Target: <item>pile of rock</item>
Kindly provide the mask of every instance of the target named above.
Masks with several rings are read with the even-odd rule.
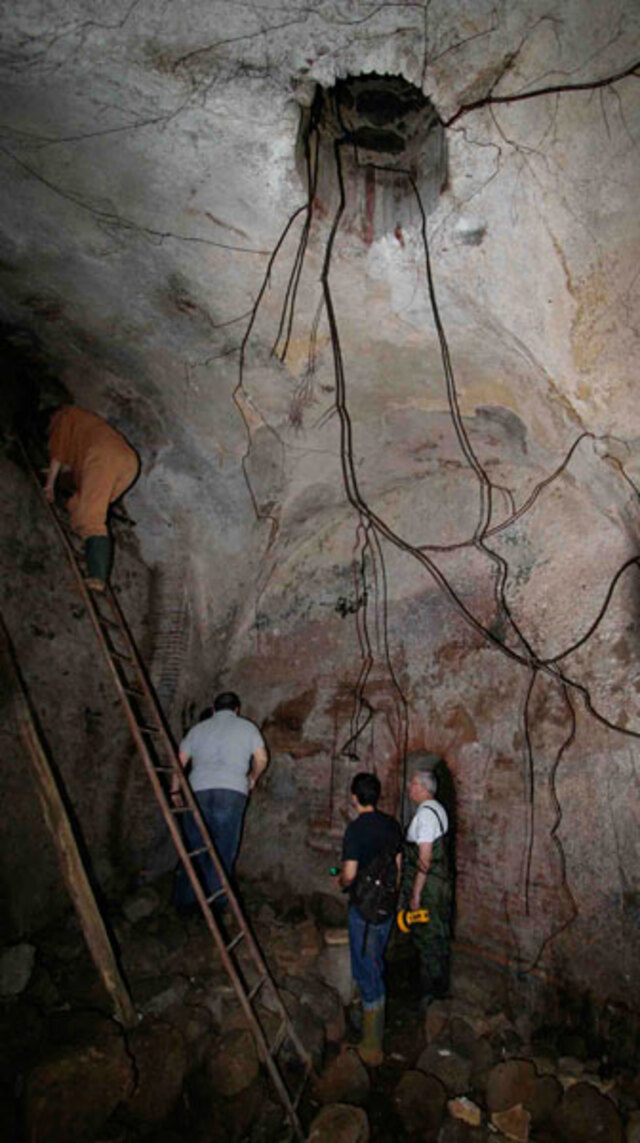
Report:
[[[133,1031],[124,1031],[110,1016],[110,1006],[73,917],[29,942],[0,950],[0,1113],[7,1143],[27,1137],[31,1143],[268,1143],[282,1138],[283,1110],[269,1087],[232,986],[200,916],[180,918],[171,906],[168,881],[140,890],[114,911],[111,920],[140,1022]],[[329,897],[308,900],[259,896],[255,888],[245,904],[256,936],[285,1003],[318,1074],[300,1109],[313,1143],[390,1143],[400,1138],[435,1143],[483,1143],[508,1139],[516,1143],[640,1143],[640,1080],[630,1061],[606,1072],[600,1059],[592,1059],[580,1035],[537,1039],[526,1017],[510,1018],[510,1005],[479,981],[477,966],[456,965],[454,998],[432,1004],[426,1022],[408,1019],[392,986],[384,1066],[369,1072],[345,1040],[345,1008],[351,993],[349,954],[340,903]],[[267,1032],[279,1022],[266,990],[258,1016]],[[284,1047],[282,1064],[293,1069],[298,1061]],[[244,959],[238,945],[238,966],[248,972]]]
[[[383,1089],[397,1119],[395,1129],[390,1119],[386,1133],[370,1129],[363,1119],[371,1097],[353,1051],[331,1062],[313,1093],[320,1102],[333,1101],[313,1120],[311,1136],[315,1143],[326,1143],[338,1137],[342,1143],[400,1137],[425,1143],[485,1143],[503,1140],[523,1143],[640,1143],[640,1076],[633,1066],[603,1080],[601,1061],[559,1056],[551,1043],[525,1043],[503,1011],[489,1015],[463,1001],[453,999],[432,1004],[424,1031],[426,1041],[413,1063],[399,1073],[385,1064],[373,1081]],[[506,1045],[518,1052],[508,1056]],[[332,1133],[339,1122],[339,1136]]]
[[[180,917],[170,905],[170,882],[142,888],[112,913],[111,922],[140,1024],[132,1031],[123,1030],[111,1017],[110,1004],[73,916],[31,941],[0,950],[0,1103],[7,1141],[22,1139],[22,1128],[32,1143],[78,1143],[82,1140],[160,1140],[189,1138],[190,1143],[237,1141],[251,1130],[256,1142],[276,1137],[282,1125],[282,1109],[269,1093],[242,1010],[201,916]],[[267,903],[257,898],[248,908],[253,928],[297,1031],[317,1067],[321,1068],[328,1043],[338,1043],[345,1034],[344,1008],[339,994],[316,967],[324,948],[322,929],[302,900]],[[258,1014],[267,1033],[279,1022],[266,994]]]

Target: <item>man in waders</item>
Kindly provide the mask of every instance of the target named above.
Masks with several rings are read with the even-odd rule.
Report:
[[[49,503],[54,501],[56,481],[61,470],[71,471],[75,490],[67,505],[73,530],[84,540],[87,569],[87,586],[96,591],[104,591],[108,577],[111,555],[111,541],[108,533],[107,518],[110,505],[121,497],[137,478],[139,470],[139,457],[122,435],[100,416],[76,406],[67,405],[45,412],[50,462],[46,477],[45,494]]]
[[[452,880],[447,845],[449,826],[446,810],[435,797],[438,785],[437,779],[431,770],[417,769],[408,784],[408,795],[417,808],[407,831],[404,851],[402,899],[407,908],[412,910],[427,909],[429,916],[428,922],[411,926],[411,934],[420,956],[420,982],[422,1007],[426,1010],[433,999],[445,995],[449,984],[450,947],[452,900]]]

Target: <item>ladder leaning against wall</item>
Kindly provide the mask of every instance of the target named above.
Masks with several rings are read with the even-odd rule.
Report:
[[[88,588],[79,563],[80,552],[79,543],[54,505],[47,501],[28,453],[22,445],[25,459],[66,554],[106,661],[134,741],[181,862],[186,872],[212,939],[232,984],[256,1043],[259,1058],[267,1072],[288,1119],[292,1136],[302,1142],[305,1138],[298,1113],[301,1098],[313,1068],[309,1055],[297,1034],[224,870],[183,770],[161,708],[118,602],[110,586],[102,592]],[[210,856],[223,887],[208,897],[200,884],[193,860],[206,853]],[[178,819],[191,814],[201,839],[194,850],[186,850]],[[278,1018],[275,1031],[264,1026],[257,1013],[256,1003],[267,997]],[[216,899],[227,896],[230,906],[224,932],[218,924],[212,908]],[[171,804],[169,783],[173,777],[179,782],[183,803],[180,807]]]

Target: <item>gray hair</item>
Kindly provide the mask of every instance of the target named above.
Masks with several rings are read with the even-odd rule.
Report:
[[[438,781],[433,771],[429,769],[417,768],[412,777],[429,793],[434,796],[437,791],[438,787]]]

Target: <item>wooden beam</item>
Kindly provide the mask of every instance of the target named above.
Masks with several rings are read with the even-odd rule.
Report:
[[[14,710],[19,735],[31,762],[36,789],[42,807],[44,818],[56,851],[62,875],[79,917],[88,946],[97,969],[112,1001],[116,1018],[127,1028],[132,1028],[139,1022],[128,990],[119,968],[113,946],[104,922],[74,836],[73,828],[66,809],[60,781],[50,765],[4,620],[0,617],[0,648],[12,685]]]

